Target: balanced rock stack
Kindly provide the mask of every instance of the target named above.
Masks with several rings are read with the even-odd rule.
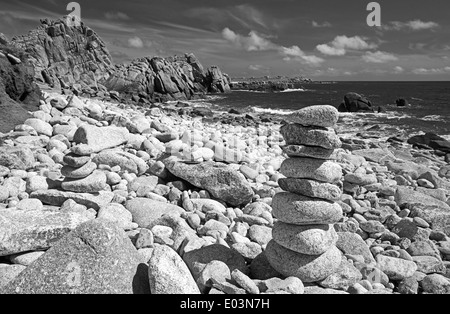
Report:
[[[96,193],[105,190],[107,187],[107,179],[106,174],[102,171],[97,170],[97,164],[92,161],[90,156],[80,156],[72,153],[64,156],[63,160],[66,165],[60,170],[65,179],[61,184],[61,188],[66,191],[81,193]]]
[[[335,150],[341,147],[341,142],[332,127],[338,122],[338,112],[333,106],[314,106],[297,111],[288,118],[289,124],[282,127],[281,132],[287,144],[284,148],[285,153],[290,157],[283,162],[280,172],[288,178],[279,180],[279,185],[285,191],[274,196],[272,206],[274,215],[278,220],[273,227],[273,240],[267,245],[266,254],[268,259],[273,268],[286,277],[297,277],[307,283],[320,282],[337,271],[342,260],[342,254],[336,246],[338,237],[333,225],[343,219],[343,211],[339,204],[334,203],[341,198],[341,190],[336,184],[342,177],[342,168],[333,161],[336,157]]]

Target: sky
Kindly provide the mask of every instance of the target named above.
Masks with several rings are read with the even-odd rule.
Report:
[[[79,0],[82,21],[97,32],[104,39],[115,63],[128,62],[136,58],[146,56],[167,56],[189,52],[194,53],[204,66],[217,65],[232,77],[291,76],[305,76],[314,80],[355,81],[387,80],[392,81],[412,80],[416,81],[441,80],[450,81],[450,0],[379,0],[381,16],[381,26],[369,26],[367,22],[369,0],[229,0],[225,1],[207,0]],[[56,19],[68,14],[67,7],[69,0],[0,0],[0,31],[9,37],[24,34],[39,25],[39,19],[46,18]]]

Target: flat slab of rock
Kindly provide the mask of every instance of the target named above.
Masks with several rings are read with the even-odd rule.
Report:
[[[152,223],[160,218],[165,215],[174,214],[180,215],[181,213],[185,212],[184,209],[178,206],[167,203],[160,202],[145,198],[135,198],[126,202],[125,208],[130,211],[133,217],[133,222],[137,223],[140,228],[146,228],[152,224]]]
[[[285,160],[282,164],[280,171],[282,174],[288,178],[305,179],[310,179],[319,181],[327,183],[334,183],[340,180],[343,174],[341,166],[331,161],[327,161],[309,158],[290,158]]]
[[[197,187],[207,190],[213,197],[224,201],[233,206],[245,205],[251,202],[254,193],[250,185],[242,173],[231,169],[221,164],[210,162],[203,163],[196,165],[190,165],[179,162],[173,158],[167,158],[164,162],[168,171],[177,177],[182,179]]]
[[[93,160],[97,165],[107,165],[111,167],[120,166],[121,170],[140,175],[144,174],[149,168],[145,161],[138,157],[129,153],[119,150],[106,150],[95,156]]]
[[[288,145],[283,147],[282,146],[283,151],[290,157],[303,157],[316,159],[327,160],[337,160],[337,154],[334,149],[327,149],[319,147],[308,146],[298,145]]]
[[[280,222],[276,222],[272,230],[273,240],[284,247],[295,252],[308,255],[321,255],[337,244],[338,236],[332,225],[323,225],[301,226],[293,225]]]
[[[392,161],[396,160],[396,158],[389,150],[385,149],[377,148],[373,148],[375,149],[370,149],[356,150],[352,152],[355,155],[363,157],[368,161],[376,162],[377,163],[382,164],[386,161]]]
[[[337,149],[341,147],[342,143],[337,135],[333,129],[327,129],[311,127],[306,127],[299,124],[287,124],[280,129],[280,131],[285,140],[288,145],[303,145],[321,147],[327,149]]]
[[[97,153],[107,149],[113,148],[121,145],[127,142],[129,131],[125,128],[120,128],[112,126],[110,127],[103,127],[101,128],[94,126],[86,124],[79,127],[75,133],[74,138],[74,142],[80,144],[84,144],[86,149],[86,153]]]
[[[276,218],[285,223],[289,224],[306,225],[329,224],[337,223],[342,218],[343,212],[341,206],[338,204],[323,200],[310,198],[308,197],[286,192],[276,194],[272,202],[273,214]]]
[[[6,210],[0,210],[0,256],[5,256],[23,252],[48,249],[52,246],[64,236],[81,224],[91,219],[85,215],[74,213],[61,213],[57,211],[28,211]]]
[[[267,246],[265,253],[269,262],[276,271],[287,277],[297,277],[303,282],[308,283],[317,282],[325,279],[339,268],[342,260],[342,254],[336,247],[332,247],[329,251],[319,256],[313,256],[301,254],[295,252],[287,249],[273,241],[271,241]]]
[[[84,179],[74,180],[68,180],[62,183],[61,186],[63,190],[68,191],[79,193],[96,193],[105,190],[107,187],[107,179],[106,174],[102,171],[95,171],[90,175]]]
[[[293,123],[297,123],[306,126],[332,127],[338,122],[339,116],[339,112],[335,107],[327,105],[319,105],[317,106],[312,106],[301,109],[297,111],[286,117],[286,120]]]
[[[93,220],[79,226],[55,245],[43,256],[30,266],[6,286],[3,293],[12,294],[118,294],[149,293],[148,274],[147,267],[142,264],[142,260],[131,242],[124,232],[116,224],[98,220]]]
[[[80,179],[88,177],[91,174],[97,169],[97,165],[91,161],[80,167],[76,168],[69,166],[64,166],[61,170],[61,174],[67,178],[74,179]]]
[[[283,178],[278,181],[280,187],[285,191],[306,196],[313,198],[318,198],[332,201],[336,201],[341,200],[342,192],[338,186],[331,184],[318,182],[313,180],[305,179]]]
[[[166,246],[159,245],[154,248],[151,259],[149,261],[149,277],[151,293],[154,294],[200,294],[199,289],[193,277],[183,259],[172,249]]]
[[[392,280],[402,280],[406,278],[412,277],[417,270],[417,265],[412,261],[403,260],[403,259],[386,256],[379,254],[376,259],[377,263],[377,267],[382,271]]]
[[[30,197],[33,198],[39,199],[43,204],[55,206],[62,206],[64,202],[70,199],[81,205],[83,205],[89,208],[92,208],[98,211],[100,208],[105,206],[110,203],[114,197],[114,193],[110,192],[100,192],[96,194],[78,193],[55,190],[44,190],[31,193]]]
[[[450,211],[450,207],[448,204],[428,195],[420,193],[406,187],[399,186],[396,193],[395,198],[396,203],[400,206],[408,206],[409,209],[416,205],[434,206],[439,207],[448,211]]]

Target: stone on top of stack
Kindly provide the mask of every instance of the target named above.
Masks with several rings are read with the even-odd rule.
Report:
[[[282,127],[281,132],[287,145],[284,149],[289,158],[283,162],[280,172],[287,178],[279,180],[279,185],[285,191],[274,196],[272,205],[273,213],[278,220],[273,229],[273,240],[267,245],[266,254],[268,259],[273,268],[283,275],[288,277],[292,276],[297,277],[303,281],[309,283],[322,281],[337,271],[342,261],[342,254],[336,246],[338,237],[333,225],[343,218],[342,208],[335,202],[341,199],[342,190],[335,184],[341,180],[342,174],[342,168],[334,162],[335,156],[335,150],[341,147],[341,141],[334,131],[333,127],[338,121],[338,110],[331,106],[313,106],[298,111],[288,117],[289,124]]]

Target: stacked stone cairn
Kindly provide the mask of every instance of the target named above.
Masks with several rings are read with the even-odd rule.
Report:
[[[104,172],[97,169],[97,164],[93,162],[90,156],[80,156],[73,153],[65,155],[63,160],[66,165],[61,169],[61,173],[65,178],[61,185],[61,188],[66,191],[81,193],[96,193],[105,190],[107,187],[107,178]]]
[[[333,226],[343,218],[343,211],[339,204],[334,203],[340,200],[342,192],[337,184],[341,179],[343,173],[341,167],[333,161],[336,157],[336,149],[340,148],[342,144],[333,127],[338,121],[338,112],[333,106],[313,106],[298,111],[288,117],[288,123],[281,128],[281,133],[287,144],[283,151],[290,157],[283,162],[280,172],[287,178],[280,179],[279,184],[284,192],[276,194],[272,204],[274,216],[278,219],[273,228],[273,239],[267,246],[266,255],[273,268],[286,277],[296,277],[306,283],[320,282],[337,271],[342,261],[342,254],[336,246],[338,236]]]

